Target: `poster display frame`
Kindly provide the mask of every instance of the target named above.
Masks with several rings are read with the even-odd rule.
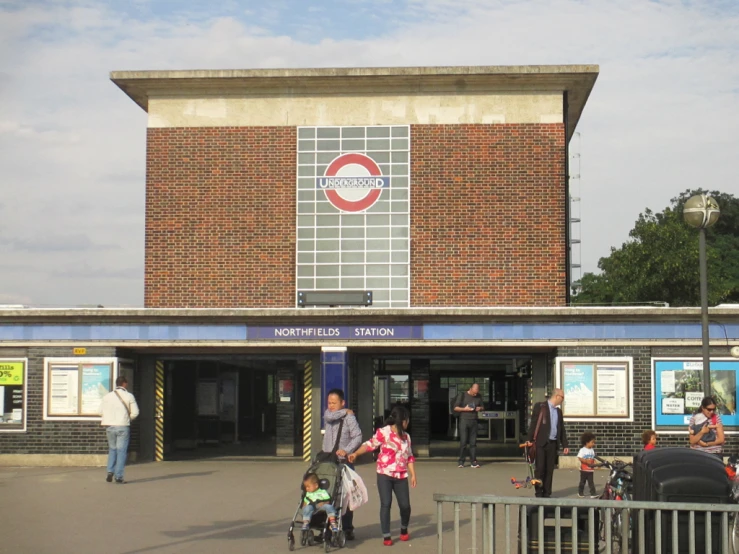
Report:
[[[565,402],[563,406],[564,421],[581,422],[606,421],[617,422],[633,422],[634,415],[633,372],[633,357],[556,357],[555,362],[555,387],[566,389],[565,365],[578,365],[583,372],[589,365],[591,369],[592,407],[591,413],[580,413],[573,415],[567,415],[567,392],[565,392]],[[605,374],[605,371],[623,368],[626,383],[622,385],[625,397],[619,404],[625,406],[626,411],[625,415],[615,415],[611,413],[605,413],[599,408],[603,404],[599,399],[599,374]],[[614,401],[618,403],[618,398]]]
[[[0,364],[5,363],[22,363],[23,365],[22,389],[23,393],[22,407],[22,416],[21,423],[17,424],[11,423],[0,423],[0,433],[25,433],[27,429],[28,396],[27,392],[28,382],[28,358],[9,357],[7,358],[0,358]],[[4,385],[1,385],[0,388],[4,394]]]
[[[681,413],[670,414],[663,411],[663,401],[664,387],[672,388],[672,394],[680,384],[677,378],[677,372],[698,371],[698,384],[702,390],[702,357],[688,356],[658,356],[651,359],[651,407],[652,425],[654,429],[679,434],[687,434],[688,421],[704,396],[703,391],[683,391]],[[733,393],[734,413],[729,415],[721,413],[722,421],[727,432],[732,433],[739,431],[739,409],[736,405],[739,391],[736,385],[739,380],[739,360],[732,357],[711,357],[711,371],[724,371],[733,372],[734,380],[734,389]],[[687,396],[692,393],[691,406],[686,406]],[[664,375],[672,372],[671,379],[667,382]],[[686,362],[695,367],[685,367]],[[712,377],[712,386],[715,381]]]
[[[119,374],[119,359],[114,357],[76,357],[72,358],[44,358],[43,421],[100,421],[102,415],[93,413],[88,409],[88,413],[83,413],[83,388],[84,384],[83,371],[84,366],[108,366],[108,393],[114,389],[116,379]],[[76,405],[76,410],[68,413],[53,412],[51,399],[53,379],[52,372],[56,370],[66,370],[77,370],[76,390],[77,394]]]

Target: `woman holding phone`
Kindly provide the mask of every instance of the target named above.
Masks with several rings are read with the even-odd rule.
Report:
[[[689,442],[691,448],[715,455],[722,459],[723,447],[725,441],[723,424],[720,416],[717,412],[717,407],[716,403],[712,397],[704,397],[698,410],[690,419],[689,424]]]

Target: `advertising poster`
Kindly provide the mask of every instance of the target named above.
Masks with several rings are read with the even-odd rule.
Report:
[[[24,393],[25,362],[14,360],[0,360],[0,428],[13,429],[23,425],[23,411],[25,402]]]
[[[49,377],[50,381],[49,390],[49,414],[56,415],[77,415],[79,408],[79,373],[78,369],[75,365],[74,367],[51,367]]]
[[[428,398],[428,386],[429,380],[414,380],[414,397],[419,399]]]
[[[626,366],[611,366],[599,365],[597,369],[597,414],[600,416],[620,416],[624,417],[628,416],[628,387],[627,370]]]
[[[659,359],[654,361],[655,383],[655,420],[657,425],[683,427],[686,421],[698,408],[705,395],[703,391],[703,363],[699,360]],[[737,372],[739,372],[739,360],[727,359],[712,359],[710,369],[711,395],[715,398],[717,409],[725,426],[738,426],[739,422],[736,405],[737,390]]]
[[[24,367],[24,362],[0,362],[0,386],[8,386],[23,385]]]
[[[565,400],[563,408],[564,414],[569,417],[576,416],[591,416],[595,415],[594,377],[594,368],[593,364],[573,364],[565,363],[563,366],[563,388],[565,395]]]
[[[0,425],[17,425],[22,424],[22,417],[24,405],[24,392],[22,386],[0,386],[0,390],[2,410],[0,413]]]
[[[80,415],[100,415],[101,400],[107,393],[111,391],[111,365],[107,364],[96,364],[92,365],[81,365],[81,396]]]
[[[278,389],[280,402],[290,402],[293,397],[293,387],[294,385],[293,380],[285,379],[278,381]]]

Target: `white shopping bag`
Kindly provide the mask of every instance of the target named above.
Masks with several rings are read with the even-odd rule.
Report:
[[[368,493],[365,484],[359,475],[349,467],[345,466],[342,478],[343,495],[342,510],[343,514],[347,508],[353,511],[368,502]]]

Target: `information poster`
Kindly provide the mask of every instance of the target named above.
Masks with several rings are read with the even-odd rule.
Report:
[[[624,366],[615,366],[597,365],[597,414],[600,416],[618,416],[623,417],[628,416],[628,383],[627,368]]]
[[[49,387],[49,414],[58,415],[78,415],[79,391],[79,371],[77,366],[71,367],[63,367],[57,366],[50,369],[49,378],[50,382]]]
[[[558,386],[563,389],[565,397],[562,409],[566,418],[605,419],[611,420],[628,418],[632,416],[631,393],[632,381],[631,370],[633,362],[632,358],[581,358],[557,358],[558,375]]]
[[[568,416],[595,416],[594,383],[594,368],[593,364],[566,364],[563,365],[563,388],[565,395],[565,401],[563,407],[564,413]]]
[[[218,416],[217,403],[217,382],[214,380],[198,380],[197,392],[198,412],[198,416]]]
[[[81,396],[80,415],[99,415],[102,399],[111,389],[111,365],[107,364],[97,364],[93,365],[81,365]]]
[[[23,430],[23,416],[25,405],[25,393],[24,386],[26,366],[24,361],[8,359],[6,360],[0,360],[0,431],[5,430]]]
[[[657,426],[684,427],[692,414],[697,411],[704,396],[703,385],[703,364],[701,360],[693,359],[672,359],[653,359],[655,386],[655,421]],[[739,370],[739,360],[713,358],[710,365],[711,394],[716,401],[717,409],[725,426],[739,426],[739,416],[737,412],[737,374]]]
[[[449,413],[452,414],[454,413],[454,402],[457,396],[457,385],[450,385],[448,390],[449,406]]]

